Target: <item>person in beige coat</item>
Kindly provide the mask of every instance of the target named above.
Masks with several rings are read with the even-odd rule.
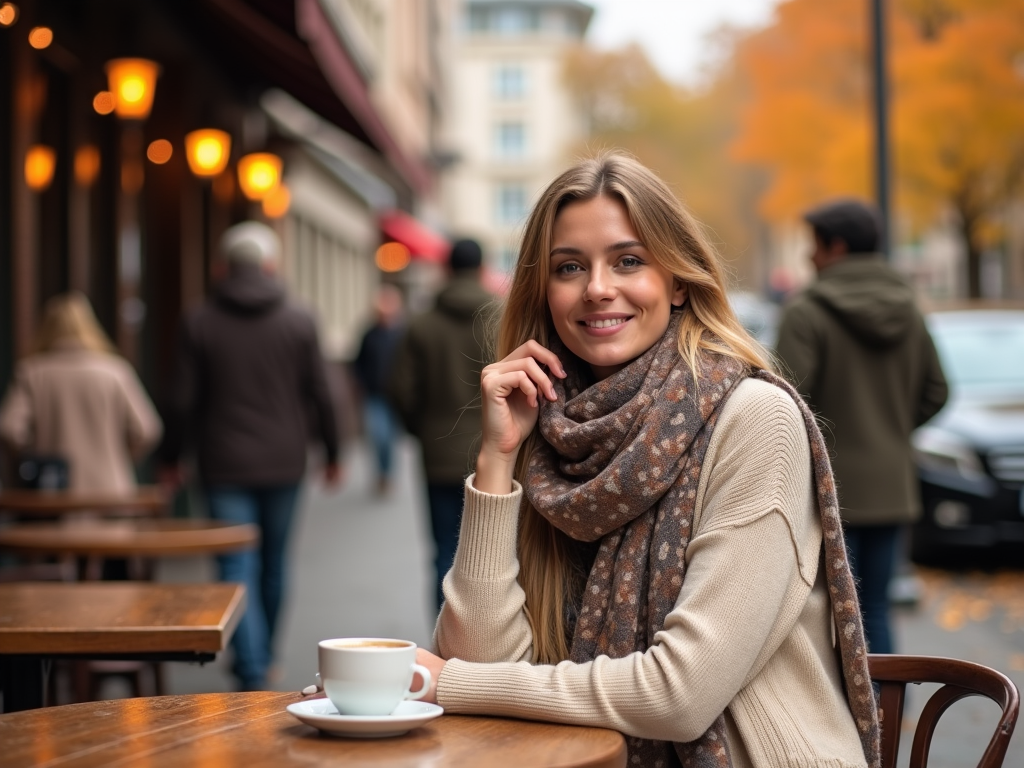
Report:
[[[613,728],[626,735],[629,766],[876,768],[879,762],[879,729],[855,587],[845,553],[834,483],[823,436],[798,392],[776,374],[729,307],[720,262],[695,221],[661,180],[634,160],[613,153],[581,162],[550,183],[530,215],[498,333],[498,352],[481,373],[481,438],[475,473],[466,480],[466,502],[455,561],[444,581],[445,600],[435,628],[434,653],[420,648],[416,657],[432,674],[429,696],[451,713],[490,714]]]
[[[69,486],[73,491],[128,495],[136,488],[134,466],[156,444],[162,433],[162,422],[131,365],[118,354],[97,321],[86,296],[75,292],[55,297],[48,302],[32,353],[19,362],[0,409],[0,438],[17,453],[61,457],[69,464]]]

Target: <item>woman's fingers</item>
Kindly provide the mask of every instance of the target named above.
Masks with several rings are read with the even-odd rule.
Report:
[[[555,375],[560,378],[564,378],[566,375],[560,360],[555,353],[540,344],[536,341],[531,339],[522,345],[505,359],[516,357],[528,356],[533,358],[541,364],[546,366]]]
[[[488,376],[486,380],[486,386],[482,383],[484,394],[491,393],[501,399],[506,399],[513,394],[514,390],[519,389],[526,398],[527,402],[533,407],[538,407],[538,387],[528,373],[520,369],[503,372],[496,372]]]
[[[550,400],[555,401],[556,395],[551,379],[534,358],[529,357],[511,361],[499,363],[497,371],[501,373],[510,373],[518,371],[525,373],[539,390]]]

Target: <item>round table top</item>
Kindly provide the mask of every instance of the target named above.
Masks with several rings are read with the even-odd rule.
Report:
[[[289,766],[362,766],[378,768],[477,767],[500,768],[625,768],[626,750],[624,737],[615,731],[490,717],[444,715],[402,736],[382,739],[350,739],[325,736],[286,713],[285,706],[304,698],[298,693],[260,693],[204,694],[129,699],[69,705],[0,715],[0,743],[4,743],[4,767],[17,768],[46,764],[49,768],[144,764],[153,768],[236,765],[254,768]]]
[[[129,519],[119,520],[97,519],[70,519],[55,523],[23,523],[0,529],[0,549],[24,553],[108,557],[144,557],[184,556],[215,553],[252,548],[259,540],[259,529],[252,524],[236,524],[204,519]]]
[[[10,489],[0,492],[0,511],[12,512],[21,516],[30,515],[47,516],[86,512],[104,515],[145,514],[152,515],[167,512],[170,502],[167,492],[159,486],[141,486],[129,495],[71,491],[67,490],[44,491],[17,489]]]

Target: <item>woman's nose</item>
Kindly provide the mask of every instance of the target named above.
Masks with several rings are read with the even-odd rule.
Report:
[[[584,295],[584,299],[588,301],[595,301],[607,300],[613,298],[615,290],[613,276],[607,273],[607,271],[602,269],[593,269],[589,274],[589,278]]]

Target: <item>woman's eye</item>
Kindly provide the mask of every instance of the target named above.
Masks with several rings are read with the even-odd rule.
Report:
[[[581,268],[578,264],[572,263],[566,263],[557,267],[556,272],[560,274],[567,274],[574,273],[580,270]]]
[[[626,256],[621,259],[620,265],[624,267],[634,267],[641,266],[643,263],[639,258],[631,256]]]

